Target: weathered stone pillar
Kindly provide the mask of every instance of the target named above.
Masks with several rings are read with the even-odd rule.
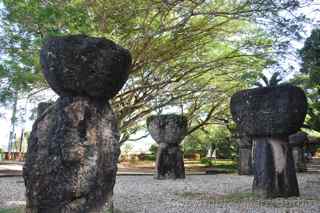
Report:
[[[41,51],[40,57],[44,75],[52,89],[61,97],[50,107],[39,107],[39,116],[33,126],[28,146],[28,153],[23,172],[26,188],[26,213],[101,213],[106,211],[106,205],[112,212],[112,195],[116,177],[118,156],[120,152],[119,143],[119,133],[115,116],[108,102],[122,87],[128,76],[128,72],[131,62],[131,57],[129,52],[111,41],[103,38],[95,38],[77,35],[79,36],[54,37],[47,40]]]
[[[183,153],[179,145],[181,143],[187,132],[187,121],[186,117],[178,115],[172,114],[168,114],[166,115],[162,115],[152,116],[147,119],[147,127],[152,137],[159,145],[158,151],[157,153],[155,177],[157,179],[168,179],[185,178],[185,171],[183,157]]]
[[[309,140],[306,133],[304,132],[298,132],[289,136],[289,141],[290,145],[292,148],[293,157],[295,165],[295,168],[297,172],[303,172],[307,171],[307,168],[305,160],[304,151],[304,146],[306,142],[307,144]]]
[[[255,145],[255,161],[253,191],[257,196],[265,198],[276,197],[282,197],[299,196],[298,184],[295,171],[291,148],[289,145],[288,136],[298,130],[303,124],[307,110],[307,103],[305,95],[301,89],[291,85],[286,84],[274,87],[258,88],[241,91],[233,95],[231,99],[231,112],[234,120],[240,128],[244,130],[247,134],[253,138]]]
[[[238,136],[237,142],[239,146],[239,164],[238,171],[239,175],[251,175],[253,174],[253,170],[252,165],[253,167],[252,152],[252,138],[246,135],[242,134]]]

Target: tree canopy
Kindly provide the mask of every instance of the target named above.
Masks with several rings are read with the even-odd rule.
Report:
[[[314,29],[309,37],[305,41],[303,48],[299,52],[301,59],[301,73],[294,78],[293,82],[299,85],[304,88],[306,94],[307,94],[309,105],[308,115],[306,123],[310,128],[319,132],[320,130],[320,29]]]
[[[175,106],[177,111],[184,113],[189,119],[189,133],[211,124],[225,124],[229,122],[228,108],[229,98],[234,91],[252,86],[263,69],[276,63],[275,54],[283,52],[284,36],[288,39],[297,36],[301,26],[302,17],[293,15],[293,11],[307,1],[288,0],[282,1],[268,0],[222,1],[190,0],[186,1],[176,0],[69,0],[65,1],[13,0],[3,0],[1,45],[4,47],[0,75],[1,80],[7,83],[1,85],[2,102],[13,96],[5,93],[11,88],[15,91],[31,91],[47,87],[42,75],[39,63],[39,50],[43,41],[49,36],[71,34],[86,34],[91,36],[106,37],[129,49],[133,57],[129,80],[119,94],[111,101],[119,119],[123,142],[140,129],[146,116],[157,111],[162,111],[171,106]]]

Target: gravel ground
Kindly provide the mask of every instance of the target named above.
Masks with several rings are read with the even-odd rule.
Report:
[[[152,176],[118,176],[114,192],[114,204],[117,212],[126,213],[181,213],[232,213],[236,212],[269,213],[320,213],[320,174],[301,174],[298,176],[299,180],[301,196],[300,198],[261,200],[254,199],[250,193],[252,177],[233,175],[220,175],[195,175],[189,176],[184,180],[154,180]],[[0,207],[12,207],[24,204],[24,186],[22,178],[0,178]]]

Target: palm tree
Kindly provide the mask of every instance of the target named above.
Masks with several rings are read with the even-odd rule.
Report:
[[[269,80],[264,74],[260,74],[261,80],[255,83],[254,85],[258,87],[274,87],[279,85],[279,82],[283,81],[282,80],[282,79],[279,72],[277,72],[273,73],[273,74]],[[259,82],[262,80],[263,83]],[[264,82],[264,86],[263,84]]]

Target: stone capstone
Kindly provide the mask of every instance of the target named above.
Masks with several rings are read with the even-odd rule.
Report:
[[[164,115],[157,115],[148,117],[147,122],[147,126],[148,130],[152,137],[157,143],[178,144],[183,140],[187,133],[187,119],[186,117],[174,114],[168,114]]]
[[[304,121],[307,110],[307,101],[304,92],[299,88],[288,84],[275,87],[269,87],[250,89],[238,92],[232,96],[230,106],[231,104],[231,112],[233,119],[241,129],[245,131],[248,135],[255,136],[285,135],[289,135],[299,130]]]
[[[119,140],[119,133],[115,116],[109,105],[86,97],[60,97],[58,101],[37,119],[33,126],[28,146],[28,153],[23,172],[26,188],[27,203],[26,208],[26,213],[54,213],[63,212],[67,213],[98,212],[111,199],[117,171],[117,162],[120,151],[118,140]]]
[[[116,95],[118,91],[122,88],[128,77],[128,71],[131,65],[131,56],[129,51],[116,44],[112,41],[104,38],[96,38],[83,35],[72,35],[61,37],[50,37],[45,43],[40,53],[40,61],[43,68],[43,73],[51,88],[60,96],[85,96],[102,99],[109,99]]]

